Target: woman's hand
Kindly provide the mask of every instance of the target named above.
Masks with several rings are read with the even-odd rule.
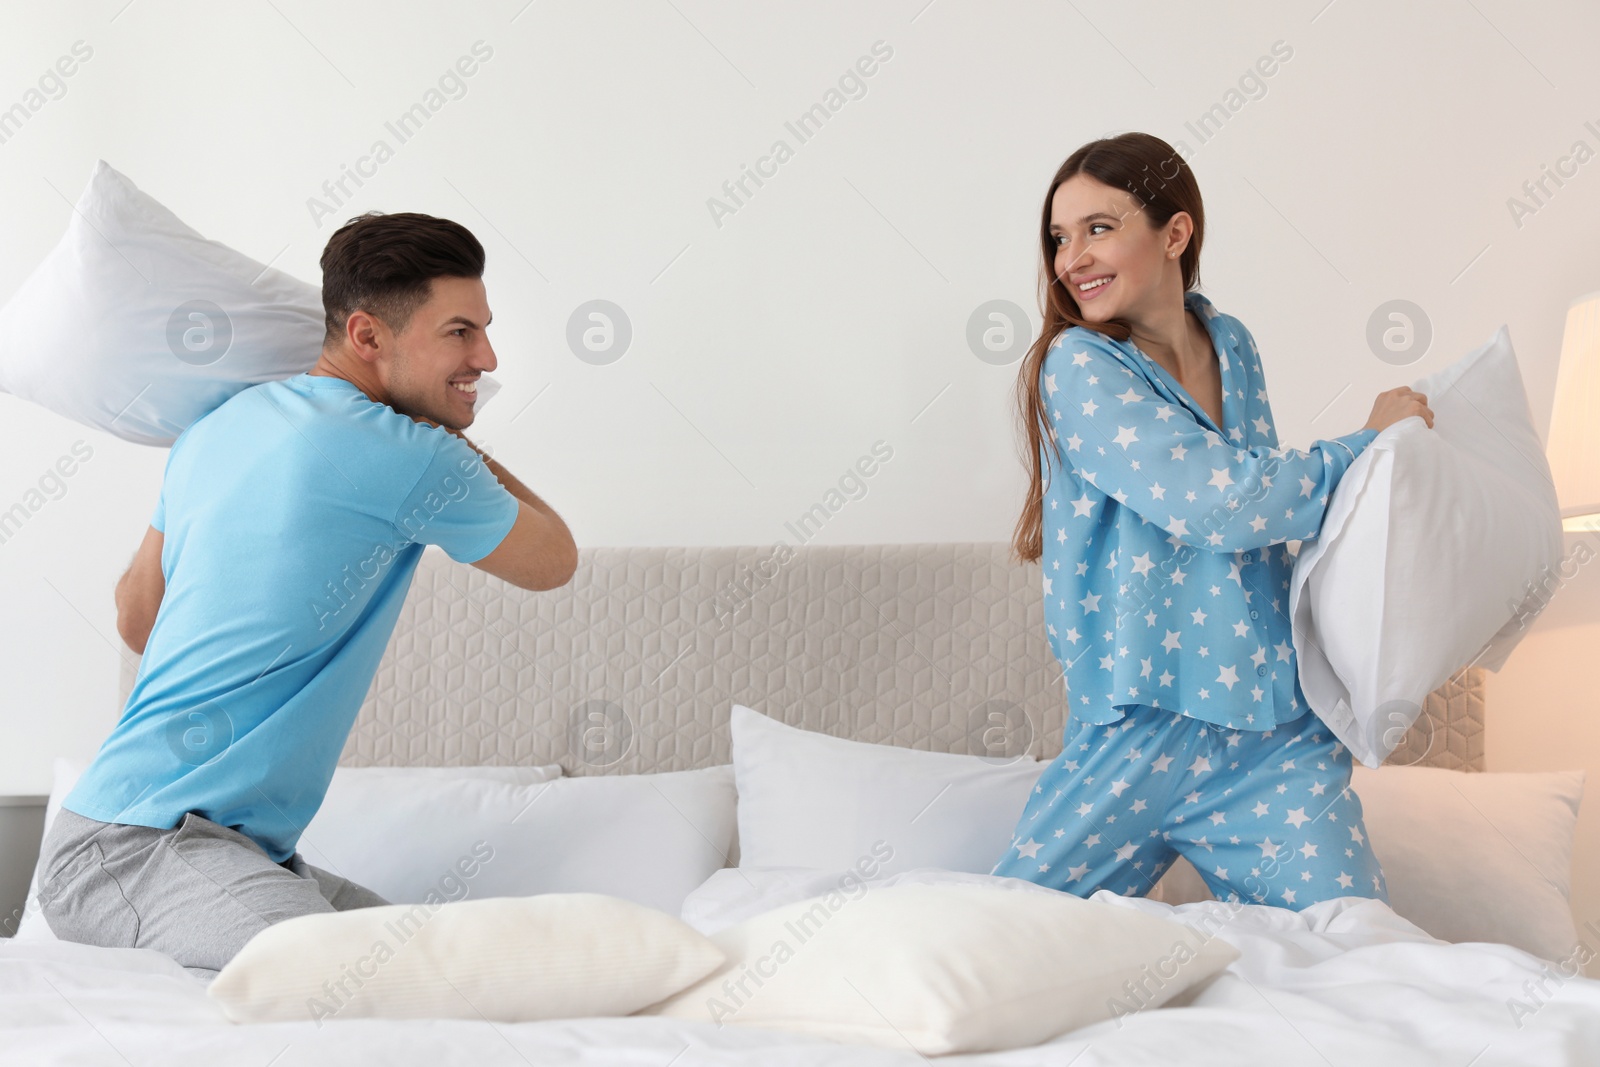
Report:
[[[1402,419],[1415,415],[1421,416],[1430,429],[1434,424],[1434,413],[1427,405],[1427,396],[1404,386],[1380,393],[1377,397],[1370,417],[1365,427],[1380,432]]]

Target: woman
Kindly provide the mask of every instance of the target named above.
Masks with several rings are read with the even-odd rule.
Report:
[[[1379,394],[1365,428],[1302,450],[1279,448],[1257,348],[1246,328],[1197,292],[1204,216],[1199,190],[1186,163],[1159,137],[1134,132],[1084,145],[1062,164],[1045,199],[1042,227],[1045,327],[1024,361],[1017,396],[1033,459],[1030,493],[1013,542],[1020,559],[1041,561],[1048,640],[1064,667],[1070,717],[1063,751],[1042,774],[995,874],[1019,877],[1086,897],[1099,889],[1143,896],[1179,853],[1190,859],[1217,898],[1299,908],[1341,894],[1388,899],[1379,863],[1366,840],[1359,799],[1349,789],[1351,756],[1309,707],[1298,683],[1287,598],[1293,556],[1283,542],[1315,538],[1337,480],[1381,429],[1414,414],[1434,424],[1425,396],[1403,387]]]

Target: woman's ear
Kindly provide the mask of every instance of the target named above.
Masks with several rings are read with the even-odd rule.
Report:
[[[1194,230],[1192,217],[1186,212],[1178,210],[1166,224],[1166,239],[1164,245],[1164,252],[1168,258],[1177,258],[1186,248]]]

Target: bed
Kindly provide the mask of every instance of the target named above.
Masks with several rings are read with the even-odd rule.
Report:
[[[1038,567],[1011,565],[1004,544],[585,549],[573,582],[554,592],[526,593],[428,550],[341,762],[346,767],[531,767],[558,763],[567,778],[650,775],[717,768],[730,763],[730,707],[743,703],[791,726],[859,742],[1002,759],[1055,756],[1066,724],[1060,670],[1044,642]],[[1579,1064],[1600,1062],[1600,984],[1508,944],[1441,942],[1379,902],[1344,897],[1302,910],[1246,907],[1223,935],[1243,954],[1229,969],[1180,1003],[1074,1031],[1039,1046],[944,1060],[1003,1064],[1198,1063],[1239,1064]],[[827,1042],[763,1029],[638,1016],[510,1024],[465,1020],[366,1020],[230,1025],[197,980],[159,953],[30,940],[0,946],[0,1062],[309,1064],[350,1063],[840,1064],[916,1063],[916,1054]],[[1390,763],[1473,774],[1484,771],[1484,673],[1468,668],[1434,693]],[[1108,898],[1106,903],[1190,922],[1222,907],[1217,901],[1175,903],[1166,878],[1150,897]],[[803,896],[806,879],[790,872],[777,895]],[[721,856],[723,885],[741,860],[736,845]],[[943,873],[924,869],[901,877],[938,883]],[[134,675],[124,667],[124,699]]]

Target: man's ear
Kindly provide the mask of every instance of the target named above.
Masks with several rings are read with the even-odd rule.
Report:
[[[354,355],[368,363],[374,363],[383,352],[393,347],[393,337],[386,324],[368,312],[358,309],[349,316],[346,327],[346,346]]]

